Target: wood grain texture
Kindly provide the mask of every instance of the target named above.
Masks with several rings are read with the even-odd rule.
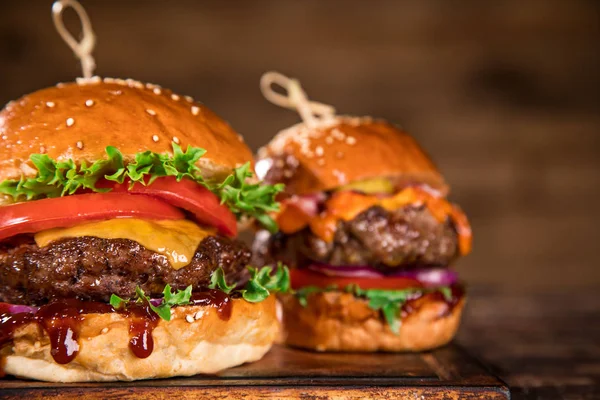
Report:
[[[510,291],[479,287],[471,289],[469,306],[465,310],[465,318],[457,340],[488,365],[494,365],[492,371],[504,379],[510,387],[513,399],[548,399],[600,399],[600,297],[597,290],[570,291],[565,289],[546,292],[515,293]]]
[[[277,346],[261,361],[228,370],[216,376],[205,376],[124,383],[108,383],[58,384],[7,379],[0,380],[0,398],[6,399],[17,398],[73,399],[83,397],[87,399],[132,399],[136,398],[159,399],[175,398],[188,399],[207,396],[213,398],[276,398],[280,399],[363,398],[369,397],[387,399],[425,396],[432,399],[452,399],[465,398],[508,399],[508,388],[457,345],[451,345],[432,352],[420,354],[372,354],[316,353]]]

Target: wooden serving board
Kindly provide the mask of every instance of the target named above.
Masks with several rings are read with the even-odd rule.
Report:
[[[498,378],[490,373],[478,362],[457,345],[450,345],[441,349],[421,354],[404,354],[382,353],[371,354],[343,353],[316,353],[276,346],[261,361],[231,369],[218,375],[145,381],[108,383],[60,384],[20,380],[8,378],[0,380],[0,398],[55,399],[116,399],[125,400],[137,398],[150,399],[193,399],[205,396],[212,398],[266,398],[289,399],[356,398],[467,399],[508,399],[510,395],[507,386]]]

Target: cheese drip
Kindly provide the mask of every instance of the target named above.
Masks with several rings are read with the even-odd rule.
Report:
[[[150,250],[165,256],[172,267],[177,270],[184,267],[190,263],[200,242],[206,237],[215,234],[214,230],[200,227],[194,222],[187,220],[171,220],[153,221],[125,218],[83,224],[68,228],[56,228],[37,233],[34,238],[39,247],[43,247],[58,239],[89,236],[107,239],[130,239]]]
[[[459,242],[459,250],[462,255],[468,254],[471,249],[472,234],[469,223],[464,213],[455,205],[449,203],[446,199],[435,196],[422,189],[415,187],[408,187],[392,196],[379,196],[347,191],[336,192],[324,203],[325,211],[314,217],[307,215],[297,208],[283,205],[282,210],[277,220],[281,231],[287,234],[291,234],[309,226],[313,233],[326,242],[331,242],[334,237],[338,220],[350,221],[367,209],[373,206],[380,206],[389,211],[393,211],[409,205],[419,206],[424,205],[439,222],[444,222],[448,217],[452,220],[457,231]]]

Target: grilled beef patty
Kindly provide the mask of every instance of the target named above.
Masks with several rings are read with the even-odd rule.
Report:
[[[370,265],[385,272],[396,269],[423,266],[447,266],[458,254],[458,241],[457,234],[450,221],[440,222],[433,217],[426,207],[409,206],[392,211],[388,211],[381,207],[375,206],[366,210],[350,221],[339,221],[333,242],[328,243],[316,236],[308,228],[291,235],[280,233],[270,237],[265,234],[259,234],[254,244],[255,263],[271,263],[276,260],[282,260],[293,265],[301,266],[311,262],[319,262],[334,265]]]
[[[244,243],[219,236],[209,236],[200,243],[190,264],[178,270],[172,268],[165,257],[146,248],[134,241],[126,239],[105,239],[94,237],[85,237],[61,239],[41,248],[31,241],[19,244],[6,244],[0,247],[0,301],[17,304],[41,305],[56,297],[61,298],[76,297],[82,300],[90,300],[107,302],[113,293],[124,298],[134,297],[136,286],[140,286],[149,296],[155,297],[161,294],[166,283],[177,289],[183,289],[189,285],[196,287],[209,286],[211,273],[221,266],[224,270],[227,282],[243,284],[247,279],[246,267],[252,255]]]

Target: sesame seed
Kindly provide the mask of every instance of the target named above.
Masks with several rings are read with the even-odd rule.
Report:
[[[198,311],[194,316],[195,320],[197,320],[203,317],[204,313],[204,311],[200,310],[202,311]]]
[[[172,100],[177,101],[181,100],[180,99],[180,96],[176,94],[171,94],[171,96]]]
[[[177,144],[181,143],[180,142],[179,138],[175,136],[174,136],[172,140]]]
[[[163,91],[159,88],[157,87],[153,89],[153,93],[157,95],[160,95],[162,92]]]
[[[156,112],[154,110],[150,109],[146,109],[146,112],[150,115],[155,116],[156,114]]]
[[[345,179],[345,174],[342,172],[336,169],[335,168],[332,172],[335,177],[337,178],[340,183],[344,181]]]
[[[198,115],[199,111],[199,107],[196,106],[192,106],[191,109],[192,114],[194,115]]]
[[[22,144],[22,142],[23,141],[19,140],[15,143],[20,144]]]
[[[107,83],[114,83],[115,81],[115,79],[114,78],[106,77],[105,79],[104,77],[104,82]]]
[[[82,150],[84,146],[83,147],[83,143],[82,141],[78,141],[76,144],[76,147],[81,150]]]
[[[348,136],[346,140],[346,143],[349,145],[354,145],[356,143],[356,139],[354,137],[350,136]]]
[[[101,331],[102,334],[106,334],[107,333],[109,329],[106,327],[104,327]]]
[[[126,81],[122,79],[115,79],[114,83],[121,85],[125,85],[126,83]]]
[[[157,87],[157,85],[150,83],[146,83],[146,88],[151,90],[156,87]]]
[[[321,146],[317,146],[315,150],[316,155],[320,157],[323,156],[324,150],[323,152],[323,148]]]
[[[153,134],[152,139],[154,142],[158,142],[159,140],[159,139],[158,135],[154,135]]]
[[[3,140],[6,140],[7,138],[6,134],[5,136],[4,134],[2,137]]]
[[[345,139],[346,137],[346,136],[343,132],[336,128],[331,131],[331,136],[336,139],[341,141]]]
[[[194,101],[192,97],[190,96],[184,96],[185,100],[190,103],[192,103]]]
[[[325,138],[325,142],[330,145],[333,144],[334,139],[332,138],[334,137],[328,136]]]
[[[190,314],[191,315],[186,315],[186,318],[185,318],[188,323],[190,323],[194,322],[194,316]]]
[[[319,159],[317,162],[318,165],[321,166],[325,165],[325,160],[323,159]]]
[[[51,101],[47,101],[49,102],[46,102],[46,106],[50,108],[53,108],[55,105],[55,103]]]
[[[134,81],[133,86],[134,87],[138,89],[143,89],[144,87],[144,86],[141,82],[137,81]]]
[[[69,127],[73,126],[75,121],[74,120],[73,118],[67,118],[66,123],[67,126]]]
[[[94,101],[90,99],[89,99],[85,101],[85,105],[88,107],[90,107],[94,105]]]
[[[46,152],[46,148],[44,146],[40,146],[40,153],[42,153],[42,154]]]

